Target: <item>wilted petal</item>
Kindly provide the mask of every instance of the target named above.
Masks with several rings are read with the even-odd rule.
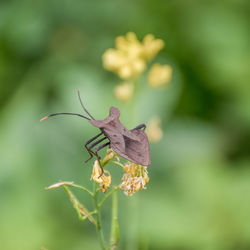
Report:
[[[94,179],[93,180],[99,184],[100,184],[100,190],[101,192],[105,192],[109,187],[111,183],[111,176],[109,172],[110,171],[104,170],[104,173],[102,173],[102,171],[98,161],[96,160],[94,163],[93,169],[92,171],[92,175],[90,179],[90,180]],[[105,173],[107,174],[109,175],[105,175]]]
[[[116,154],[110,147],[108,150],[107,148],[107,152],[106,155],[103,160],[103,163],[107,163],[109,160],[114,159],[115,159],[119,162],[120,160],[118,154],[117,156],[117,152]]]

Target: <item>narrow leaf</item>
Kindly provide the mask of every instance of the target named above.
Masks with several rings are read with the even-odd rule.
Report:
[[[63,185],[63,187],[65,191],[70,199],[72,203],[72,204],[76,211],[80,220],[85,220],[87,217],[91,223],[96,226],[96,222],[92,215],[93,213],[94,215],[95,211],[91,212],[88,211],[79,201],[76,197],[69,189],[66,185]]]
[[[75,184],[73,183],[75,182],[61,181],[59,182],[54,184],[50,186],[45,188],[46,190],[55,189],[59,188],[63,186],[69,186],[77,188],[85,191],[90,195],[93,197],[93,193],[86,188],[82,186]]]

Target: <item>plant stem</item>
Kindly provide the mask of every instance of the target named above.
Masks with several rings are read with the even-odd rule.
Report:
[[[94,205],[96,212],[96,227],[100,243],[102,249],[105,250],[106,250],[105,243],[104,241],[102,229],[100,215],[100,208],[98,202],[98,194],[99,192],[98,187],[98,183],[95,182],[94,185]]]
[[[70,186],[81,189],[85,191],[90,195],[93,197],[93,193],[91,191],[84,187],[76,184],[73,184]]]
[[[110,248],[111,250],[116,249],[119,241],[119,233],[118,216],[117,193],[115,192],[113,192],[112,197],[112,211],[111,224],[110,241]]]
[[[119,189],[119,186],[117,186],[113,188],[110,192],[106,194],[99,204],[99,207],[100,209],[106,199],[113,193]]]

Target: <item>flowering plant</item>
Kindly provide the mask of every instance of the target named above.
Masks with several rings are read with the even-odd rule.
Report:
[[[49,190],[59,188],[63,188],[67,194],[73,206],[77,213],[80,220],[88,220],[96,227],[100,243],[102,249],[116,249],[119,239],[118,215],[117,196],[117,191],[122,190],[125,195],[131,196],[140,190],[146,189],[146,185],[149,181],[149,179],[147,167],[131,162],[122,163],[118,154],[112,150],[108,149],[105,157],[100,161],[101,167],[97,159],[94,163],[90,179],[94,183],[92,191],[83,186],[67,181],[61,181],[48,187]],[[146,35],[141,43],[133,32],[129,32],[124,36],[116,37],[115,49],[108,49],[103,55],[103,64],[104,68],[116,74],[124,81],[116,86],[114,90],[115,97],[124,102],[129,102],[133,97],[136,91],[136,86],[139,82],[139,78],[146,69],[148,65],[164,46],[164,42],[160,39],[155,39],[153,35]],[[169,65],[154,64],[148,74],[148,80],[149,86],[156,88],[161,86],[167,85],[171,79],[172,69]],[[110,237],[108,247],[104,238],[100,212],[104,202],[112,195],[112,211]],[[160,140],[163,133],[160,125],[161,121],[159,117],[154,117],[149,121],[147,131],[148,137],[151,142],[156,142]],[[94,207],[90,210],[80,202],[70,189],[77,188],[86,192],[93,200]],[[120,184],[111,186],[112,178],[111,173],[107,170],[107,166],[113,164],[121,167],[124,172]],[[101,192],[104,196],[100,199]],[[102,172],[102,167],[105,169]]]
[[[149,180],[146,167],[139,165],[134,163],[128,162],[124,165],[120,162],[119,156],[115,152],[108,148],[105,158],[101,161],[101,165],[104,167],[108,164],[115,164],[122,167],[125,172],[120,185],[114,186],[111,189],[107,194],[106,192],[111,184],[111,176],[108,170],[104,169],[104,173],[103,174],[100,166],[97,159],[94,163],[92,173],[90,180],[94,180],[94,186],[92,191],[80,185],[75,184],[72,182],[61,181],[46,188],[47,189],[55,189],[63,187],[67,194],[73,206],[77,213],[80,220],[88,219],[97,229],[98,234],[100,242],[102,249],[106,249],[106,245],[104,240],[103,235],[100,216],[100,210],[107,198],[112,195],[113,197],[111,229],[110,241],[109,245],[109,249],[113,249],[117,246],[119,238],[119,231],[117,215],[117,203],[116,190],[123,190],[126,195],[131,195],[136,192],[142,189],[146,189],[146,184]],[[94,202],[94,207],[93,211],[89,211],[75,196],[70,189],[70,187],[78,188],[88,193]],[[98,195],[99,197],[99,192],[106,193],[103,198],[99,202]]]
[[[120,100],[124,102],[127,102],[131,100],[135,91],[135,88],[139,78],[146,69],[149,64],[163,48],[164,44],[163,40],[159,39],[155,39],[153,35],[149,34],[145,36],[141,43],[133,32],[129,32],[124,36],[120,36],[116,38],[115,43],[115,48],[108,49],[103,55],[103,64],[104,68],[116,74],[123,81],[115,87],[114,92],[115,96]],[[162,65],[158,63],[154,63],[149,71],[148,76],[148,83],[151,87],[155,88],[160,87],[166,85],[171,81],[172,75],[172,70],[171,66],[167,65]]]

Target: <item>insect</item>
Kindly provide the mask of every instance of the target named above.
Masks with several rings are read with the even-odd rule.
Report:
[[[74,113],[54,113],[47,116],[41,119],[40,122],[50,117],[61,115],[72,115],[81,117],[88,120],[94,126],[100,129],[100,133],[90,139],[85,143],[85,147],[91,157],[84,162],[87,162],[94,157],[92,156],[95,155],[101,167],[102,172],[100,176],[103,174],[103,170],[102,166],[100,162],[100,156],[98,155],[98,151],[108,146],[115,152],[119,155],[128,160],[137,164],[141,165],[146,166],[150,165],[150,151],[148,139],[146,134],[144,131],[146,127],[146,124],[141,124],[131,130],[126,129],[120,121],[119,119],[120,115],[119,109],[115,107],[111,107],[109,111],[109,115],[106,119],[102,120],[96,120],[87,110],[83,104],[80,95],[79,88],[78,91],[78,97],[81,105],[84,110],[89,117],[80,114]],[[109,140],[107,142],[103,143],[105,140]]]

